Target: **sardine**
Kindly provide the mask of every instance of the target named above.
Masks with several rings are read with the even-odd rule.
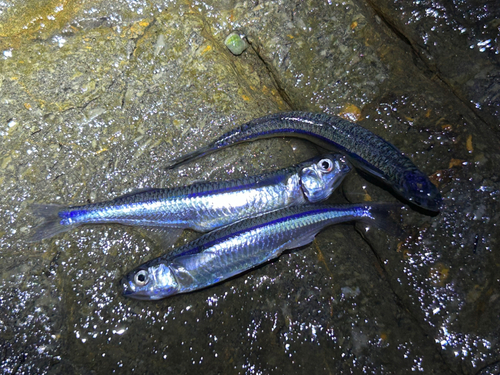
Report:
[[[428,177],[416,167],[410,159],[404,155],[393,145],[365,128],[341,118],[324,114],[301,112],[289,112],[273,114],[248,122],[224,134],[206,146],[171,161],[166,167],[170,169],[194,159],[211,153],[219,149],[239,143],[264,138],[282,136],[304,138],[330,150],[336,150],[348,156],[353,166],[376,177],[392,188],[403,199],[426,210],[433,212],[438,212],[442,202],[441,196],[436,186],[432,184]]]
[[[383,227],[389,223],[395,228],[399,228],[396,223],[389,220],[388,215],[397,211],[402,205],[378,204],[369,205],[358,204],[354,205],[335,206],[319,204],[290,207],[243,220],[228,226],[212,231],[164,256],[148,261],[127,274],[121,281],[124,296],[145,300],[154,300],[207,287],[227,279],[277,257],[285,250],[297,248],[311,243],[319,231],[329,225],[351,221],[362,221],[372,225]],[[385,229],[390,228],[388,224]]]
[[[172,244],[183,230],[187,228],[202,232],[206,232],[242,219],[262,213],[294,205],[318,202],[327,199],[351,169],[344,156],[337,154],[328,154],[281,170],[250,177],[228,181],[196,183],[188,186],[165,189],[149,189],[129,194],[104,202],[72,207],[64,207],[57,205],[33,205],[32,210],[33,214],[42,218],[43,222],[34,229],[29,241],[38,241],[72,229],[83,224],[96,224],[115,223],[164,231],[162,244]]]

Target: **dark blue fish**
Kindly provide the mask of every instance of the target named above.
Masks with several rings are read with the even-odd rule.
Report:
[[[404,155],[394,146],[365,128],[341,118],[324,114],[301,112],[289,112],[273,114],[248,122],[226,133],[209,144],[193,152],[173,160],[166,168],[172,168],[186,162],[213,152],[219,149],[239,143],[264,138],[283,136],[303,138],[311,141],[327,149],[340,151],[346,155],[355,167],[376,177],[391,187],[399,196],[421,208],[434,212],[438,212],[442,202],[441,196],[436,186],[432,184],[428,177],[417,168],[409,158]]]

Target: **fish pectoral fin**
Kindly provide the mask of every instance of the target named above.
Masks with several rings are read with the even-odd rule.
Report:
[[[382,180],[386,181],[387,179],[383,172],[378,169],[362,159],[362,158],[354,156],[351,155],[350,161],[353,166],[359,170],[370,175],[372,175]]]
[[[175,243],[183,232],[183,228],[159,227],[140,227],[138,230],[143,236],[151,240],[157,246],[164,248],[171,248]]]

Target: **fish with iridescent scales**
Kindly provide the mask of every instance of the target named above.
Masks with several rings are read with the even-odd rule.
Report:
[[[400,204],[376,203],[371,205],[361,204],[337,206],[318,204],[289,207],[246,219],[213,231],[165,255],[146,262],[126,275],[121,282],[123,296],[144,300],[155,300],[181,293],[190,292],[210,286],[278,257],[286,250],[297,248],[309,244],[322,229],[333,224],[359,220],[369,226],[375,226],[397,234],[402,230],[393,216],[399,216]]]
[[[320,113],[296,112],[284,112],[270,115],[253,120],[237,127],[221,136],[207,145],[171,161],[166,167],[170,169],[202,156],[209,154],[215,151],[238,143],[279,136],[304,138],[329,150],[336,150],[346,155],[349,159],[353,166],[377,178],[390,187],[396,194],[412,204],[431,212],[438,212],[442,203],[442,198],[436,186],[432,184],[428,177],[415,166],[412,161],[394,146],[379,136],[356,124],[341,118]]]
[[[163,237],[162,244],[172,244],[184,229],[206,232],[248,217],[289,206],[318,202],[327,199],[338,186],[351,169],[344,156],[337,154],[327,154],[290,167],[256,176],[227,181],[197,183],[187,186],[165,189],[148,189],[122,196],[110,201],[73,207],[65,207],[57,205],[32,205],[32,215],[40,217],[44,221],[33,229],[29,242],[38,241],[72,229],[84,224],[98,224],[115,223],[145,228],[156,231]]]

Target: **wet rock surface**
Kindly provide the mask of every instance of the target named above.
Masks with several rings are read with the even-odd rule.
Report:
[[[0,185],[0,337],[2,373],[190,373],[298,373],[313,370],[328,373],[382,373],[490,374],[498,371],[500,301],[498,203],[500,184],[498,177],[498,17],[494,8],[468,2],[452,9],[438,3],[399,4],[375,0],[371,2],[197,2],[145,3],[137,2],[39,3],[2,5],[0,16]],[[353,119],[396,145],[438,185],[445,201],[441,214],[432,217],[408,208],[402,212],[404,235],[395,236],[357,226],[342,225],[324,230],[310,246],[285,254],[277,260],[208,289],[155,302],[123,299],[117,285],[123,273],[164,252],[135,230],[121,226],[87,226],[33,245],[24,241],[34,222],[29,210],[30,203],[77,204],[107,200],[138,188],[184,185],[200,179],[226,179],[286,166],[317,154],[318,150],[308,142],[291,139],[264,140],[227,149],[173,171],[164,171],[163,163],[252,118],[289,109],[327,112]],[[389,192],[354,173],[332,198],[331,202],[396,201]],[[235,57],[223,43],[234,30],[245,35],[251,47]],[[181,243],[197,236],[186,231]]]
[[[500,115],[500,55],[499,42],[500,8],[494,1],[474,2],[421,1],[409,3],[398,1],[372,0],[367,2],[385,24],[403,41],[412,49],[417,64],[444,84],[447,88],[481,119],[496,129]]]

